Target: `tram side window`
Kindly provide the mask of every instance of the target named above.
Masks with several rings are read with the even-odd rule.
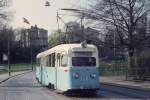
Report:
[[[51,55],[49,55],[49,67],[51,67],[51,61],[52,63],[51,59]]]
[[[37,58],[36,64],[38,65],[36,66],[40,66],[40,58]]]
[[[68,58],[67,55],[62,55],[61,58],[61,65],[62,67],[66,67],[68,62]]]
[[[43,59],[43,67],[47,66],[47,60],[45,56]]]
[[[40,66],[43,67],[44,67],[44,58],[41,58],[40,62]]]
[[[49,66],[49,56],[46,56],[46,66]]]
[[[51,58],[52,63],[51,61],[51,67],[55,67],[55,53],[52,53]]]
[[[61,66],[60,63],[60,53],[58,53],[57,56],[57,65],[60,66]]]

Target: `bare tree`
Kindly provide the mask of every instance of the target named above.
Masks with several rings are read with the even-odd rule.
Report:
[[[4,52],[5,54],[8,50],[8,49],[7,45],[8,41],[12,44],[12,42],[14,39],[14,35],[12,30],[10,26],[9,27],[10,21],[12,18],[12,13],[9,9],[11,2],[11,0],[0,0],[0,62],[1,60],[2,57],[1,57]]]
[[[10,22],[11,19],[12,21],[12,13],[9,9],[10,6],[12,2],[11,1],[13,0],[0,0],[0,26],[2,29],[4,25],[8,25]]]
[[[136,52],[135,51],[139,49],[143,44],[145,40],[150,38],[150,34],[146,32],[141,33],[138,29],[141,24],[140,24],[148,15],[150,11],[149,5],[150,7],[150,1],[148,0],[96,0],[94,5],[89,5],[91,6],[90,9],[86,9],[85,11],[85,15],[88,19],[92,19],[92,22],[95,23],[100,23],[99,26],[102,25],[101,23],[103,22],[103,25],[114,27],[114,28],[116,31],[116,35],[118,35],[119,39],[120,42],[123,47],[127,48],[128,54],[128,59],[129,63],[128,68],[130,69],[134,67],[133,62],[135,60],[133,56]]]

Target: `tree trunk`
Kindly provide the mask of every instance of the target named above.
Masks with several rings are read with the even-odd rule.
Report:
[[[136,49],[135,50],[135,55],[134,59],[135,59],[134,63],[135,69],[135,74],[134,72],[135,76],[134,79],[139,79],[139,75],[140,67],[139,62],[140,54],[140,50]]]
[[[128,52],[128,62],[127,73],[127,77],[129,77],[129,76],[133,78],[134,80],[137,79],[135,80],[139,79],[137,80],[142,79],[143,76],[141,75],[143,74],[142,71],[141,66],[139,60],[140,62],[139,58],[140,60],[141,50],[139,49],[130,49]]]
[[[128,61],[127,74],[127,79],[129,76],[133,76],[134,74],[134,58],[133,53],[134,55],[134,49],[133,51],[132,49],[128,51]]]
[[[142,50],[140,48],[136,48],[138,49],[135,49],[135,61],[136,75],[136,79],[141,80],[145,79],[144,78],[144,74],[145,68],[144,67],[146,66],[142,66],[141,52]]]

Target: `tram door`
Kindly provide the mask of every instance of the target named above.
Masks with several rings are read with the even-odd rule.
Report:
[[[52,53],[51,56],[51,66],[53,67],[52,70],[52,74],[53,72],[52,77],[52,82],[54,85],[55,90],[57,87],[57,58],[56,53]]]
[[[40,65],[40,82],[43,83],[43,58],[41,58]]]
[[[59,78],[58,74],[60,66],[60,61],[61,63],[60,58],[61,57],[60,53],[57,53],[56,58],[56,67],[57,65],[56,70],[56,86],[58,89],[58,78],[59,80],[58,76]]]

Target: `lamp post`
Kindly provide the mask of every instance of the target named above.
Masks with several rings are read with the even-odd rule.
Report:
[[[32,44],[31,42],[30,49],[30,58],[32,70],[33,72],[33,53],[32,48]]]
[[[8,36],[7,41],[7,61],[8,71],[8,75],[11,76],[11,72],[10,59],[10,36],[9,36],[11,31],[6,27],[5,28],[6,32]]]
[[[61,38],[59,25],[59,17],[58,8],[57,11],[57,16],[56,17],[57,21],[57,25],[59,36],[59,40],[61,44]]]
[[[59,17],[58,8],[57,11],[57,16],[56,14],[57,24],[59,36],[59,41],[61,42],[60,30],[58,29],[60,29],[59,26],[59,20],[58,22]],[[45,2],[45,7],[47,7],[51,6],[50,2],[48,1]]]
[[[10,38],[8,36],[8,42],[7,46],[8,50],[7,52],[8,54],[7,53],[8,57],[8,75],[11,76],[11,72],[10,61]],[[8,33],[9,35],[9,32]]]
[[[49,1],[46,1],[45,4],[46,8],[47,7],[51,6]]]
[[[33,70],[33,36],[32,38],[33,31],[34,30],[30,29],[29,33],[29,37],[30,45],[29,43],[30,47],[29,50],[30,48],[30,61],[32,72]],[[25,33],[27,31],[25,28]]]

